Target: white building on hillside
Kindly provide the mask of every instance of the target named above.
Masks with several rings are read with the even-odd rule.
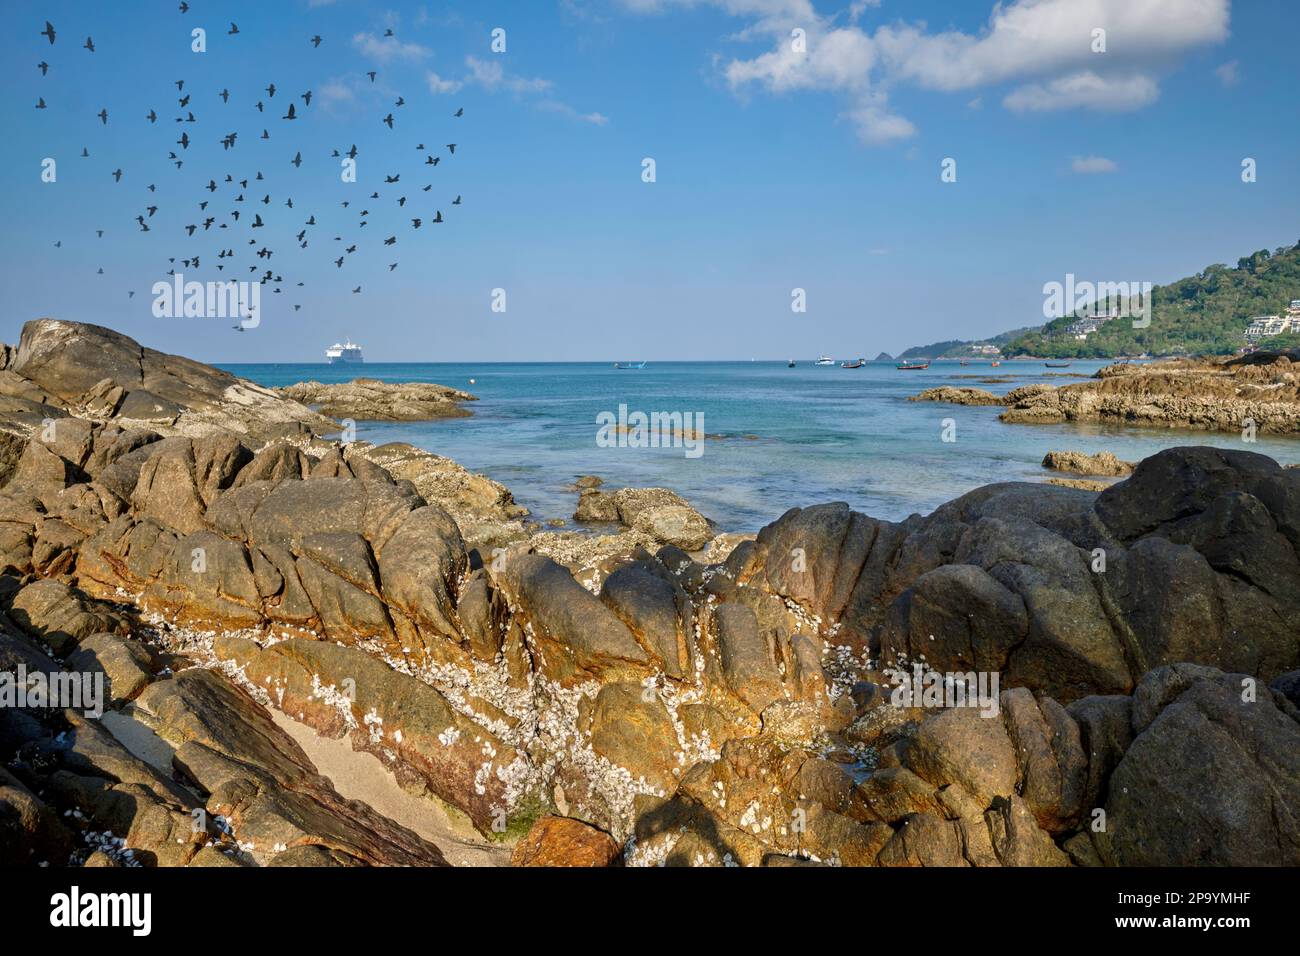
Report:
[[[1254,317],[1245,332],[1245,337],[1248,341],[1255,342],[1262,338],[1275,336],[1294,331],[1300,331],[1300,308],[1293,313],[1289,308],[1287,316],[1281,316],[1275,315]],[[1293,308],[1300,304],[1300,300],[1292,303]]]

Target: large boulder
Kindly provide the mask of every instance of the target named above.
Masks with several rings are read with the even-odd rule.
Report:
[[[1132,722],[1135,737],[1110,777],[1105,831],[1093,834],[1107,863],[1125,866],[1244,866],[1300,864],[1300,724],[1278,707],[1271,691],[1247,676],[1187,665],[1169,665],[1149,673],[1135,689]]]

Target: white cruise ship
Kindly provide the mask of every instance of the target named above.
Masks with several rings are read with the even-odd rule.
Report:
[[[329,364],[348,364],[364,362],[360,346],[348,340],[344,343],[336,343],[326,350],[325,354]]]

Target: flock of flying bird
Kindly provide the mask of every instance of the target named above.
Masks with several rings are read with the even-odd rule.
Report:
[[[270,266],[277,252],[254,232],[282,222],[273,210],[271,194],[263,184],[268,181],[262,170],[254,168],[252,174],[227,170],[207,177],[207,183],[199,188],[208,195],[197,202],[182,230],[188,242],[201,232],[216,240],[216,268],[225,282],[239,277],[243,267],[275,295],[287,288],[304,288],[303,280],[291,286],[279,269]],[[354,219],[333,237],[329,260],[341,271],[363,242],[364,228],[399,216],[403,227],[382,240],[384,248],[397,246],[400,232],[444,222],[442,210],[435,205],[431,216],[419,206],[434,187],[431,181],[415,186],[408,197],[401,172],[384,174],[382,187],[373,189],[360,201],[341,199],[341,209]],[[265,100],[259,99],[252,107],[259,114],[260,140],[271,140],[270,127],[262,124],[282,110],[281,123],[299,119],[298,100],[307,111],[314,96],[310,89],[293,98],[272,82],[264,88]],[[168,160],[178,172],[184,167],[192,141],[186,126],[197,123],[195,92],[186,90],[186,80],[174,80],[178,113],[173,120],[183,128],[173,150],[168,150]],[[301,228],[292,239],[299,250],[307,250],[319,225],[315,211],[300,219],[292,196],[288,195],[273,208],[287,210],[291,228]],[[207,250],[190,251],[184,256],[168,256],[168,277],[175,274],[177,265],[197,273],[204,258],[211,259],[211,244]],[[156,182],[148,185],[149,201],[134,218],[139,232],[155,231],[150,225],[159,209]],[[354,143],[348,150],[332,149],[329,175],[343,182],[340,172],[344,157],[356,161],[359,151]],[[419,142],[414,150],[424,157],[417,169],[431,173],[444,158]],[[223,156],[236,148],[241,132],[234,129],[219,138]],[[282,160],[297,173],[304,161],[301,149]],[[48,20],[40,34],[54,47],[57,32]],[[226,108],[233,94],[225,87],[213,95]],[[380,121],[391,131],[398,125],[391,110]],[[155,108],[143,117],[153,127],[161,119]],[[105,107],[96,114],[103,127],[109,124],[109,110]],[[125,172],[119,167],[110,173],[115,183],[121,183]],[[82,47],[92,55],[97,48],[89,35]],[[314,50],[320,47],[324,38],[317,34],[308,39]],[[47,76],[51,65],[43,60],[37,65],[43,76]],[[395,111],[407,106],[400,94],[392,105]],[[231,21],[227,36],[239,36],[239,27]],[[454,157],[457,143],[446,143],[447,154]],[[347,189],[356,189],[362,178],[359,173]],[[463,197],[456,195],[449,205],[461,206]],[[185,15],[190,5],[181,1],[178,11]],[[378,72],[370,70],[366,75],[374,85]],[[455,119],[464,116],[463,106],[451,114]],[[43,95],[35,108],[48,109]],[[387,272],[396,270],[399,262],[387,263]],[[81,158],[90,158],[89,149],[83,146]],[[358,283],[350,292],[360,294],[363,288]],[[231,327],[241,332],[246,328],[242,322]],[[394,32],[388,28],[383,36],[392,37]],[[293,304],[294,311],[301,310],[301,303]],[[235,239],[244,228],[247,236]],[[102,240],[104,229],[95,229]]]

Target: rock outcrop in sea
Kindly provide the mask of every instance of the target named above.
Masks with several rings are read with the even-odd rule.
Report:
[[[1024,483],[992,484],[902,523],[877,520],[835,503],[791,510],[711,564],[672,544],[603,554],[595,575],[578,574],[546,554],[501,486],[422,472],[418,450],[339,446],[323,438],[333,426],[298,403],[90,325],[31,322],[1,378],[6,455],[0,504],[0,671],[48,675],[95,670],[108,676],[110,713],[100,720],[68,707],[0,707],[0,863],[125,865],[440,865],[440,847],[336,790],[276,720],[287,718],[375,756],[405,789],[459,809],[487,839],[513,842],[516,864],[741,865],[1049,865],[1300,864],[1300,474],[1257,454],[1196,447],[1161,451],[1103,493]],[[946,675],[909,700],[900,696],[899,672]],[[155,401],[171,402],[155,429],[121,411]],[[616,492],[616,513],[638,531],[637,496]],[[514,539],[489,550],[484,526],[511,526]],[[978,707],[960,705],[954,686],[986,689]],[[146,748],[124,726],[148,730]]]
[[[1238,432],[1253,426],[1257,433],[1300,434],[1300,357],[1290,352],[1261,352],[1225,359],[1179,359],[1143,365],[1124,363],[1104,367],[1090,380],[1056,387],[1042,383],[1023,386],[1000,396],[978,388],[940,387],[926,390],[911,399],[969,405],[1005,405],[1000,419],[1012,423],[1095,423]]]
[[[464,417],[471,414],[461,403],[476,401],[476,397],[463,391],[432,383],[389,383],[370,378],[357,378],[345,383],[324,384],[313,380],[275,389],[277,394],[312,407],[329,418],[377,421],[419,421],[450,417]]]

